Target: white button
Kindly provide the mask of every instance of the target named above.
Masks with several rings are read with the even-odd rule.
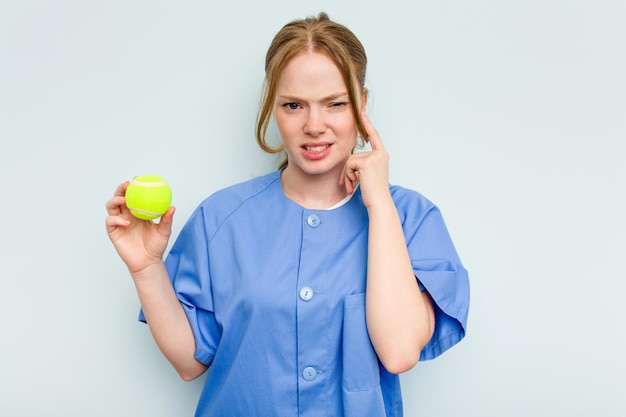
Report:
[[[313,295],[313,290],[309,287],[303,287],[300,291],[299,296],[300,294],[300,298],[304,301],[308,301],[312,299]]]
[[[302,375],[305,380],[310,381],[316,378],[317,374],[317,371],[312,367],[306,367],[303,371]]]
[[[308,225],[313,228],[317,228],[320,225],[321,221],[320,217],[318,215],[314,214],[311,214],[313,215],[308,216],[307,221]]]

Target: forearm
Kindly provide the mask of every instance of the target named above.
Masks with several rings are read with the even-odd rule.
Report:
[[[194,379],[203,373],[208,368],[195,359],[195,340],[187,317],[175,293],[163,262],[153,265],[140,272],[132,274],[146,320],[157,346],[174,367],[182,378],[186,380]]]
[[[369,220],[368,265],[366,300],[366,312],[368,331],[373,345],[381,361],[390,372],[400,373],[412,368],[419,359],[421,350],[431,338],[434,327],[434,315],[431,302],[426,293],[420,292],[412,267],[399,217],[390,195],[368,208]]]

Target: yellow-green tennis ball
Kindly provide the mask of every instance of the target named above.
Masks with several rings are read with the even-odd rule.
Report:
[[[152,220],[160,217],[170,208],[172,200],[172,195],[171,188],[163,178],[159,176],[150,174],[136,176],[128,186],[125,194],[126,204],[132,214],[139,219],[148,220]]]

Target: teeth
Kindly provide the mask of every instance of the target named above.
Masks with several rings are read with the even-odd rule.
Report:
[[[312,152],[320,152],[327,148],[329,146],[327,145],[321,145],[319,146],[307,146],[305,147],[307,151]]]

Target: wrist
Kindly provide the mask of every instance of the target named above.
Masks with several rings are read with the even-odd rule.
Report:
[[[135,282],[140,282],[153,279],[154,277],[159,275],[161,272],[165,271],[165,267],[164,263],[162,259],[156,259],[140,267],[134,269],[129,267],[129,271],[132,277]]]
[[[364,203],[368,212],[370,216],[374,214],[381,213],[397,212],[395,204],[390,194],[386,193],[375,198],[371,199]]]

